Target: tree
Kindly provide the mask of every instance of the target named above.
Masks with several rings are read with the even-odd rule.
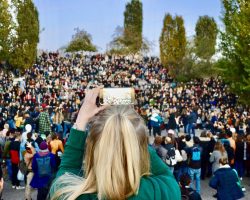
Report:
[[[113,38],[111,42],[109,43],[108,48],[108,53],[113,54],[123,55],[130,54],[130,48],[125,45],[124,31],[123,27],[119,26],[117,26],[112,37]],[[151,41],[150,41],[145,37],[143,37],[143,39],[142,44],[140,49],[140,53],[147,53],[154,47],[154,43]]]
[[[76,33],[72,36],[72,40],[71,41],[66,49],[66,52],[70,52],[85,51],[93,52],[97,51],[97,47],[96,46],[92,44],[92,36],[83,29],[81,31],[79,28],[75,28]]]
[[[162,64],[167,67],[173,64],[172,57],[173,59],[173,53],[171,50],[172,42],[174,33],[173,29],[173,24],[174,24],[172,16],[170,14],[166,14],[164,18],[163,27],[160,38],[159,42],[160,44],[160,56]]]
[[[223,0],[224,10],[223,21],[225,26],[225,30],[221,34],[221,42],[220,47],[222,51],[223,57],[219,63],[219,68],[224,79],[229,85],[232,91],[240,97],[240,101],[249,105],[250,105],[250,41],[250,5],[248,1],[244,0]]]
[[[185,55],[186,47],[186,40],[184,22],[182,17],[180,16],[176,16],[173,18],[170,14],[166,14],[164,18],[163,27],[159,42],[160,42],[160,56],[162,64],[169,69],[171,74],[174,76],[178,73],[179,67],[181,66],[183,59]]]
[[[9,11],[9,5],[8,0],[1,0],[0,5],[0,62],[8,61],[11,47],[11,37],[12,21],[12,17]]]
[[[140,51],[143,43],[142,30],[143,13],[142,8],[142,3],[138,0],[132,0],[131,2],[126,5],[126,8],[124,14],[124,45],[129,49],[130,53],[136,53]]]
[[[177,66],[178,68],[181,63],[185,55],[187,42],[186,39],[185,29],[184,25],[184,21],[182,17],[180,16],[176,16],[175,19],[175,26],[174,43],[175,41],[173,48],[174,46],[173,52],[174,50],[174,55],[176,60]]]
[[[128,48],[125,46],[124,37],[124,28],[120,26],[117,26],[115,30],[113,35],[112,36],[112,40],[109,44],[108,47],[109,45],[108,49],[108,53],[121,55],[128,54],[129,52]]]
[[[142,45],[141,50],[140,50],[142,54],[146,54],[150,52],[155,46],[155,43],[152,41],[148,40],[148,38],[144,37],[143,38]]]
[[[196,28],[195,29],[196,33],[195,38],[195,49],[196,55],[200,58],[205,60],[208,62],[215,53],[215,49],[217,36],[218,32],[217,25],[214,19],[214,18],[207,16],[200,16],[196,24]]]
[[[37,54],[37,45],[39,41],[39,25],[38,12],[32,1],[33,0],[25,0],[21,1],[17,1],[16,3],[17,17],[17,24],[15,37],[13,39],[13,47],[11,55],[10,62],[11,66],[15,68],[19,68],[22,70],[26,69],[31,67],[35,61]]]

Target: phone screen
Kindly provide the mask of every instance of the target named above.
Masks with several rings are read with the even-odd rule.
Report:
[[[99,95],[99,101],[101,105],[127,105],[134,104],[135,99],[135,95],[134,88],[102,88]]]

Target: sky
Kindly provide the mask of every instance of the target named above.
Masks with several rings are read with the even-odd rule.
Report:
[[[40,41],[38,47],[40,49],[54,51],[69,43],[74,33],[74,28],[78,27],[85,30],[92,35],[93,43],[98,46],[100,52],[105,52],[108,43],[112,40],[112,36],[116,27],[118,26],[123,26],[125,5],[130,0],[33,0],[39,11],[40,29]],[[159,55],[159,39],[163,23],[163,19],[166,13],[169,13],[173,15],[181,15],[184,19],[187,38],[195,34],[195,25],[200,15],[201,16],[206,15],[214,17],[219,27],[222,27],[222,23],[220,19],[222,7],[220,0],[141,0],[143,4],[143,35],[150,41],[154,42],[154,47],[150,54],[155,55]]]

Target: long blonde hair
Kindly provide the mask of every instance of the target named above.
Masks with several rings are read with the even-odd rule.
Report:
[[[223,144],[219,141],[218,141],[215,143],[214,150],[220,151],[222,153],[220,154],[224,154],[226,151]]]
[[[61,199],[73,200],[82,194],[93,193],[97,193],[98,199],[107,199],[111,200],[116,199],[125,199],[130,196],[137,193],[140,185],[140,178],[144,175],[148,175],[150,170],[149,156],[147,144],[147,129],[142,118],[138,115],[132,107],[128,106],[110,106],[96,116],[90,123],[90,133],[86,142],[86,148],[84,162],[84,167],[85,177],[81,178],[71,174],[65,174],[58,178],[53,185],[50,194],[52,200]]]

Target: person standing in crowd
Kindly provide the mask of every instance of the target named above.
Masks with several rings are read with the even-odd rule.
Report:
[[[167,137],[170,137],[173,145],[174,145],[175,149],[178,149],[178,143],[175,136],[175,131],[171,129],[169,129],[167,133]]]
[[[63,112],[64,119],[63,124],[63,138],[65,138],[67,133],[69,133],[70,130],[72,126],[70,107],[69,109],[66,104]]]
[[[29,113],[25,113],[24,118],[24,127],[29,124],[33,127],[32,128],[34,127],[34,123],[35,123],[33,118],[31,117]]]
[[[233,169],[230,166],[226,157],[222,157],[219,161],[220,165],[219,169],[215,171],[215,172],[212,178],[209,183],[209,186],[217,190],[217,195],[216,195],[218,200],[236,200],[240,199],[244,197],[244,194],[240,185],[240,181],[237,172]]]
[[[158,155],[163,161],[164,162],[166,161],[166,157],[167,151],[162,145],[163,141],[162,142],[162,137],[160,136],[156,136],[154,140],[154,144],[153,142],[152,146],[155,150]]]
[[[233,151],[232,154],[233,155],[232,159],[230,155],[228,155],[228,158],[230,166],[233,166],[235,161],[234,158],[235,153],[236,149],[236,143],[232,136],[232,131],[229,130],[231,129],[227,129],[226,131],[227,137],[228,142],[229,140],[230,146],[231,147]]]
[[[55,127],[55,132],[56,132],[58,133],[63,131],[62,123],[64,119],[63,113],[62,112],[62,108],[58,107],[55,109],[55,114],[53,118],[53,123]]]
[[[23,117],[23,113],[18,110],[18,111],[15,117],[14,117],[16,129],[17,128],[20,132],[22,129],[24,121]]]
[[[23,157],[23,152],[27,151],[26,150],[25,146],[27,142],[30,142],[35,149],[35,150],[39,150],[39,148],[37,144],[37,142],[36,144],[32,137],[33,135],[31,131],[32,131],[32,126],[29,124],[28,123],[25,127],[25,132],[22,133],[22,136],[20,148],[20,158],[22,161]]]
[[[166,160],[165,158],[166,163],[169,167],[172,173],[174,172],[174,168],[177,163],[176,157],[176,153],[175,149],[176,150],[174,146],[170,137],[166,137],[165,140],[164,148],[165,148],[167,152],[166,153]]]
[[[154,110],[152,115],[150,119],[151,123],[151,127],[153,128],[153,133],[154,137],[157,135],[161,135],[161,125],[163,122],[163,121],[160,115],[159,116],[159,112],[158,110]]]
[[[187,146],[185,140],[185,135],[180,133],[180,137],[178,139],[178,149],[182,158],[182,161],[177,163],[177,181],[179,181],[181,176],[181,175],[189,173],[188,172],[188,165],[187,150]]]
[[[245,142],[246,146],[245,157],[246,157],[245,162],[246,176],[249,177],[250,177],[250,135],[249,133],[246,137],[246,144]]]
[[[181,120],[183,125],[184,131],[184,133],[188,133],[188,128],[187,130],[188,125],[188,121],[187,110],[185,107],[182,111],[180,120]]]
[[[32,179],[34,174],[32,168],[32,163],[33,157],[35,153],[35,151],[34,147],[33,147],[31,142],[27,142],[25,146],[26,152],[25,150],[24,156],[24,160],[27,167],[27,174],[25,174],[26,178],[26,182],[25,195],[25,199],[27,200],[31,200],[31,196],[32,188],[30,185]]]
[[[32,161],[32,169],[34,174],[30,184],[33,188],[37,188],[38,190],[37,196],[37,200],[42,200],[46,199],[49,189],[50,185],[53,180],[56,168],[56,162],[54,154],[53,154],[49,152],[47,143],[44,141],[39,145],[40,151],[35,154]]]
[[[51,124],[49,115],[47,106],[45,105],[43,105],[43,110],[40,114],[39,117],[38,121],[39,119],[39,133],[41,134],[45,134],[45,132],[49,132],[50,134],[51,130]]]
[[[56,163],[57,168],[56,166],[57,170],[59,166],[61,161],[61,157],[64,152],[64,149],[62,141],[59,139],[57,134],[53,133],[52,135],[51,133],[51,140],[49,144],[49,145],[51,149],[51,153],[55,155]]]
[[[15,140],[10,143],[10,155],[11,159],[12,173],[12,188],[15,189],[24,189],[24,187],[21,187],[20,184],[19,180],[17,178],[18,171],[19,169],[18,165],[20,161],[19,153],[20,149],[20,142],[21,136],[19,132],[16,132],[14,136]]]
[[[207,133],[208,132],[204,131],[202,132],[201,133],[201,134],[199,138],[200,140],[200,145],[203,151],[202,150],[201,159],[201,179],[204,180],[206,176],[206,174],[208,174],[209,158],[210,154],[209,156],[208,146],[211,139],[210,137],[207,137]]]
[[[187,151],[189,162],[189,174],[191,178],[191,187],[194,188],[194,181],[195,183],[195,187],[197,192],[200,193],[200,185],[201,167],[201,158],[202,150],[199,144],[200,142],[199,138],[195,136],[193,139],[194,144],[192,148],[187,149]]]
[[[152,125],[151,121],[152,113],[152,109],[151,108],[147,110],[147,125],[149,132],[150,137],[152,134]]]
[[[171,129],[175,131],[177,131],[177,125],[175,117],[175,114],[172,110],[169,117],[169,119],[167,127],[168,130]]]
[[[241,180],[243,179],[244,173],[244,136],[238,134],[237,137],[236,142],[235,159],[235,164],[234,166]]]
[[[209,160],[212,164],[212,171],[214,174],[216,170],[219,169],[220,165],[219,161],[220,159],[226,157],[224,158],[228,159],[227,153],[223,145],[220,141],[216,142],[215,145],[214,150],[210,156]]]
[[[40,110],[38,106],[33,106],[35,107],[31,108],[32,110],[30,114],[33,119],[33,122],[32,127],[35,132],[38,132],[39,130],[39,120]]]
[[[13,142],[15,140],[14,135],[15,134],[14,130],[9,130],[6,134],[6,139],[4,148],[3,153],[3,158],[5,161],[7,169],[9,180],[12,180],[12,169],[11,162],[12,164],[11,160],[10,151],[10,146],[11,142]]]
[[[88,199],[92,200],[97,199],[143,199],[152,200],[159,196],[163,199],[170,199],[181,200],[180,189],[171,172],[152,148],[148,146],[147,131],[144,121],[131,106],[122,106],[96,107],[96,99],[100,89],[96,88],[87,92],[84,102],[79,112],[76,122],[71,131],[65,150],[61,165],[57,177],[50,190],[50,200],[69,199]],[[91,121],[90,132],[88,135],[85,131],[87,125]],[[84,161],[84,178],[79,177],[82,167]]]
[[[191,109],[190,113],[188,115],[188,123],[187,130],[189,135],[191,135],[192,132],[193,136],[195,136],[195,132],[197,117],[197,113],[193,110],[195,109]]]
[[[235,153],[233,149],[230,145],[229,141],[228,140],[224,140],[226,141],[223,141],[223,144],[225,149],[227,153],[228,159],[228,161],[231,167],[235,166],[233,165],[235,164],[231,164],[234,163]]]
[[[207,167],[207,177],[211,177],[212,175],[212,164],[209,160],[210,156],[214,150],[215,143],[216,143],[215,139],[210,131],[209,131],[207,135],[208,138],[210,138],[210,140],[207,147],[207,152],[209,156],[206,158],[208,160]]]
[[[179,186],[180,184],[182,199],[185,200],[201,200],[201,198],[200,194],[190,187],[191,179],[189,175],[188,174],[184,174],[180,177]]]

